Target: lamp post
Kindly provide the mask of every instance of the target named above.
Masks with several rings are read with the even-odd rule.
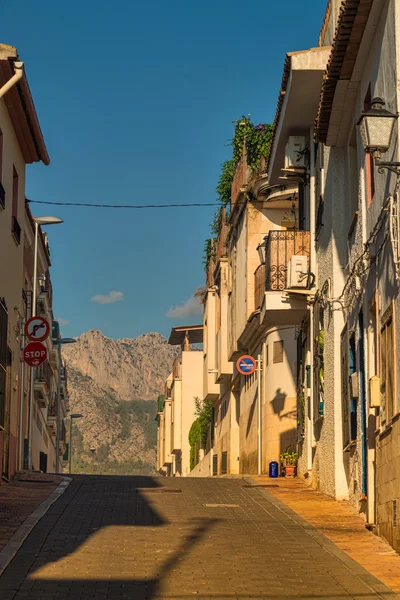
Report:
[[[58,224],[62,223],[63,220],[54,216],[44,216],[42,217],[33,217],[35,225],[34,238],[34,260],[33,283],[32,305],[31,312],[32,317],[36,316],[37,285],[37,275],[38,253],[38,240],[39,226]],[[28,469],[32,470],[32,428],[33,406],[33,371],[31,371],[29,402],[28,442]]]
[[[383,168],[394,172],[398,177],[400,174],[400,162],[396,162],[380,161],[381,154],[386,152],[390,147],[395,123],[398,118],[398,114],[391,113],[382,107],[386,104],[382,98],[377,97],[372,100],[371,107],[368,111],[363,112],[357,124],[359,127],[361,137],[365,152],[371,154],[374,158],[379,172],[383,172]]]
[[[72,413],[70,416],[71,421],[70,422],[70,433],[69,454],[69,474],[71,474],[72,470],[72,435],[73,419],[78,419],[83,417],[83,415],[79,413]]]
[[[59,472],[59,465],[60,443],[60,434],[61,420],[60,416],[61,410],[61,372],[62,366],[61,345],[75,343],[77,341],[73,338],[60,338],[58,341],[58,367],[57,390],[57,410],[56,433],[56,472]]]
[[[260,261],[261,264],[265,264],[266,260],[266,248],[267,244],[268,236],[264,236],[264,241],[257,246],[257,250],[259,255]]]

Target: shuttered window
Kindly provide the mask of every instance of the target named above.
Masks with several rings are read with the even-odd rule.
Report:
[[[283,362],[283,340],[281,340],[273,343],[273,363],[279,363]]]
[[[7,354],[7,338],[8,316],[6,308],[0,298],[0,425],[3,429],[5,422],[6,389]]]

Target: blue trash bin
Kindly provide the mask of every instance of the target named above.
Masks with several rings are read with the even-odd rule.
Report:
[[[279,473],[279,467],[278,462],[274,461],[271,461],[269,465],[269,477],[272,478],[277,478]]]

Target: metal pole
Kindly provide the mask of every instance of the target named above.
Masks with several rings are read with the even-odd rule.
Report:
[[[31,367],[30,374],[30,384],[29,407],[29,416],[28,439],[28,469],[32,470],[32,429],[33,407],[34,383],[33,385],[34,377],[34,371]],[[32,306],[31,311],[31,315],[32,317],[36,316],[36,305],[37,285],[37,281],[38,237],[38,224],[35,220],[35,229],[34,252],[34,261],[33,284]]]
[[[62,341],[58,340],[58,368],[57,391],[57,408],[56,431],[56,472],[59,473],[59,461],[60,439],[60,398],[61,366],[61,342]]]
[[[23,440],[23,415],[24,409],[24,387],[25,367],[25,363],[23,359],[21,362],[21,369],[20,408],[20,413],[19,436],[19,469],[22,470],[24,466],[23,461],[24,457],[23,456],[24,447]],[[21,342],[21,350],[23,353],[24,347],[25,337],[24,330],[24,326],[26,320],[24,316],[22,323]]]
[[[257,361],[257,409],[258,417],[257,421],[258,437],[258,475],[261,475],[262,471],[262,459],[261,436],[261,356],[259,353]]]
[[[70,427],[70,435],[69,454],[69,474],[73,473],[72,472],[72,431],[73,423],[73,419],[71,416]]]

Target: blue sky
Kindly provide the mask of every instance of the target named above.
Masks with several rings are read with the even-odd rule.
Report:
[[[17,46],[25,66],[52,164],[28,166],[27,198],[47,201],[119,204],[159,204],[214,201],[221,163],[231,156],[227,142],[232,135],[232,120],[249,113],[254,122],[273,122],[285,53],[316,46],[326,0],[288,0],[284,3],[273,3],[266,0],[204,0],[200,4],[184,0],[141,2],[129,0],[111,2],[87,0],[63,2],[21,0],[17,3],[3,0],[0,8],[1,42]],[[55,315],[63,320],[63,335],[74,336],[96,327],[112,338],[135,337],[150,330],[168,334],[172,325],[201,320],[191,306],[166,316],[171,307],[183,305],[203,282],[202,249],[214,211],[213,207],[131,211],[31,205],[34,215],[56,215],[64,219],[64,224],[48,228],[51,247]]]

